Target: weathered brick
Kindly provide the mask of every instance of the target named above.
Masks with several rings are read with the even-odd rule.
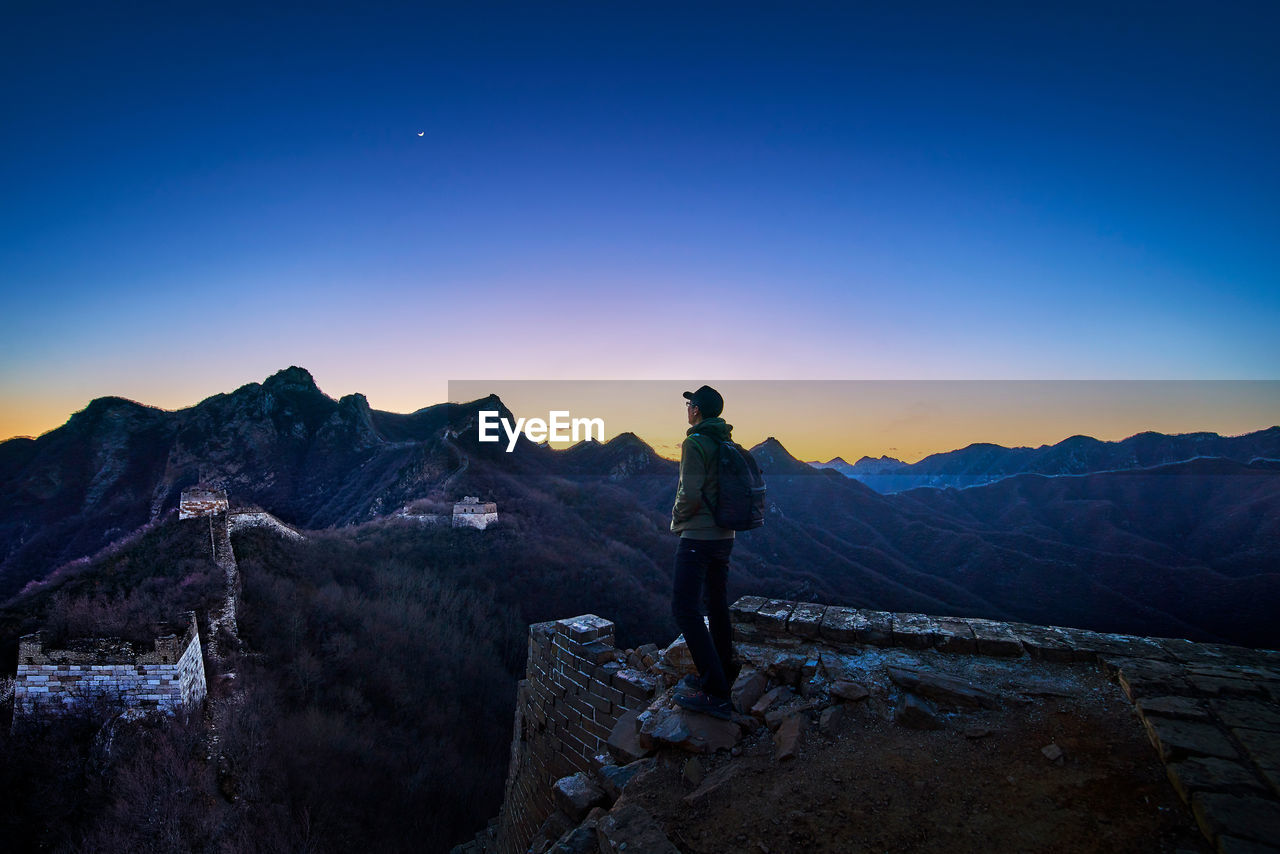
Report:
[[[892,619],[891,635],[894,645],[904,647],[918,649],[924,649],[932,647],[937,637],[936,626],[931,618],[924,614],[894,613]]]
[[[756,611],[756,618],[754,622],[759,629],[767,633],[777,635],[785,634],[787,622],[796,603],[784,600],[770,599]]]
[[[615,661],[617,651],[612,644],[597,640],[584,645],[580,654],[593,665],[601,665]]]
[[[595,710],[605,713],[610,713],[612,706],[611,701],[593,693],[588,692],[583,695],[582,699]]]
[[[830,606],[825,611],[820,627],[820,634],[823,639],[837,643],[853,643],[857,641],[857,629],[863,620],[855,609],[835,606]]]
[[[742,596],[730,606],[731,618],[736,623],[753,623],[758,609],[769,600],[758,596]]]
[[[973,629],[977,643],[979,654],[990,656],[1013,657],[1022,655],[1023,649],[1020,641],[1008,625],[1002,622],[976,618],[966,618],[965,622]]]
[[[977,650],[977,642],[972,628],[962,620],[954,618],[943,617],[935,619],[935,628],[936,634],[935,645],[937,649],[944,652],[962,654],[975,654]]]
[[[614,686],[627,695],[639,699],[647,699],[652,696],[657,686],[656,679],[640,671],[627,668],[614,675]]]
[[[816,639],[821,635],[820,629],[826,606],[814,603],[798,603],[792,611],[787,623],[787,629],[789,633],[797,636]]]
[[[1033,659],[1060,662],[1068,662],[1087,659],[1087,655],[1078,654],[1070,638],[1062,631],[1054,627],[1032,625],[1012,622],[1009,626]]]
[[[860,619],[857,631],[858,642],[879,646],[891,646],[893,642],[893,631],[894,615],[888,612],[865,609],[859,609],[857,613]]]
[[[618,689],[611,684],[594,679],[593,680],[590,687],[590,692],[606,700],[615,705],[619,705],[623,702],[624,694]]]
[[[581,643],[592,641],[606,637],[612,639],[614,632],[614,622],[590,614],[577,617],[559,620],[557,624],[559,633]]]

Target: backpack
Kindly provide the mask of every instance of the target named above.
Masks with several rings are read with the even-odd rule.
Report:
[[[766,486],[757,464],[749,451],[731,440],[717,442],[715,465],[719,486],[719,500],[712,508],[712,515],[717,526],[738,531],[749,530],[763,526],[764,520]],[[699,448],[705,462],[709,462],[699,442],[695,440],[694,445]],[[690,436],[712,439],[704,434],[695,433]],[[710,505],[703,486],[703,500]]]

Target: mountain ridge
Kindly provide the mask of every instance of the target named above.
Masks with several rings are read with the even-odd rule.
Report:
[[[568,541],[584,554],[604,548],[595,565],[608,576],[628,565],[649,595],[661,596],[669,546],[668,523],[678,466],[632,433],[558,450],[520,438],[510,454],[501,443],[479,443],[476,411],[504,405],[493,395],[466,403],[442,403],[404,415],[370,409],[362,395],[328,398],[302,369],[283,372],[175,413],[107,401],[80,420],[37,440],[0,446],[0,600],[65,562],[92,554],[173,507],[182,488],[201,480],[222,484],[237,503],[257,504],[290,524],[307,529],[340,528],[390,516],[415,499],[446,501],[467,493],[498,502],[501,522],[524,533],[551,531],[550,545],[529,544],[554,564]],[[1280,471],[1271,463],[1191,461],[1155,471],[1123,470],[1060,479],[1027,472],[970,490],[912,490],[883,495],[860,481],[802,463],[772,436],[752,448],[770,486],[766,527],[738,537],[733,585],[772,596],[907,612],[957,614],[1218,641],[1280,645],[1265,609],[1280,610],[1280,582],[1273,567],[1280,536]]]

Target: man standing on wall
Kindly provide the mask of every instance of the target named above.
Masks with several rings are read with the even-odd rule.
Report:
[[[689,427],[681,448],[680,474],[670,529],[681,536],[675,559],[672,607],[677,626],[683,634],[699,675],[686,677],[677,690],[675,700],[682,707],[724,719],[731,718],[730,689],[740,667],[734,661],[731,624],[727,595],[727,577],[735,530],[718,527],[712,514],[719,494],[716,460],[720,443],[730,439],[732,427],[721,418],[723,398],[714,388],[704,385],[693,392],[684,391]],[[711,631],[705,626],[699,604],[705,598]]]

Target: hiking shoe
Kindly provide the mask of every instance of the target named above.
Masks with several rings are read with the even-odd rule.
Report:
[[[686,694],[691,692],[703,690],[705,686],[705,678],[696,673],[685,675],[676,686],[677,693]],[[741,661],[734,660],[726,674],[726,683],[732,689],[742,668]]]
[[[676,689],[678,693],[685,694],[700,691],[704,688],[703,678],[697,674],[689,674],[679,681]]]
[[[674,699],[676,703],[685,709],[709,715],[724,720],[730,720],[732,716],[732,707],[727,699],[708,694],[704,691],[699,690],[686,694],[676,694]]]

